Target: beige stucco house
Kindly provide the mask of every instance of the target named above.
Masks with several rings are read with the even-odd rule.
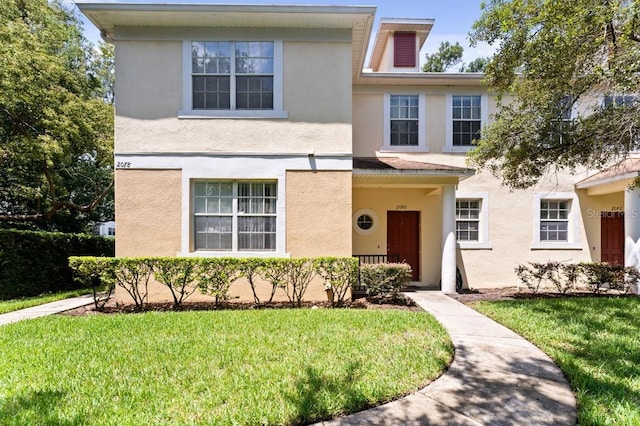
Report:
[[[515,286],[514,266],[527,262],[545,260],[639,262],[639,192],[625,189],[640,167],[635,159],[603,172],[592,171],[550,176],[528,191],[510,191],[488,173],[469,169],[464,160],[474,137],[496,110],[495,98],[482,85],[482,74],[420,72],[418,54],[434,23],[432,19],[382,19],[374,29],[375,7],[342,6],[240,5],[148,3],[143,4],[78,1],[78,7],[116,48],[116,106],[115,135],[117,256],[362,256],[364,260],[403,260],[412,265],[414,284],[454,292],[457,265],[467,287]]]

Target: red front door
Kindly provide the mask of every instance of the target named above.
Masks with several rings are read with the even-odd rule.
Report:
[[[420,212],[416,211],[387,211],[387,255],[398,255],[401,261],[404,261],[410,265],[412,269],[412,281],[419,281],[420,275],[420,256],[419,249],[420,243],[419,239],[420,227]]]
[[[624,265],[624,243],[625,239],[624,232],[624,216],[622,212],[602,212],[601,221],[601,261],[611,264]]]

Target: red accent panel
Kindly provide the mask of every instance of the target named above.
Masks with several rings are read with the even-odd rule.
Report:
[[[416,67],[416,33],[396,32],[394,35],[394,67]]]

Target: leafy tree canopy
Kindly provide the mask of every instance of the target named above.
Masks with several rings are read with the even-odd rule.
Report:
[[[438,49],[435,53],[426,55],[426,61],[422,69],[423,72],[443,72],[461,62],[464,49],[457,41],[454,45],[447,41],[443,41],[440,45]]]
[[[80,25],[76,18],[56,0],[1,0],[0,5],[0,121],[0,225],[30,223],[38,227],[65,230],[77,230],[83,220],[108,218],[114,214],[103,200],[111,198],[113,153],[113,109],[109,90],[103,83],[113,77],[109,47],[96,50],[82,37]]]
[[[479,57],[473,60],[469,64],[461,63],[464,51],[463,47],[457,42],[454,44],[447,41],[441,43],[436,53],[426,55],[426,61],[422,69],[423,72],[444,72],[460,64],[458,72],[483,72],[490,59],[487,57]]]
[[[472,42],[499,43],[500,48],[485,70],[486,81],[491,90],[499,94],[500,105],[493,124],[484,130],[477,147],[470,155],[470,165],[478,167],[486,167],[513,189],[533,186],[545,174],[561,169],[571,170],[580,167],[599,168],[621,159],[639,148],[640,113],[638,99],[618,97],[615,102],[602,103],[609,95],[638,94],[640,74],[640,2],[636,0],[491,0],[484,3],[482,16],[474,25],[471,35]]]

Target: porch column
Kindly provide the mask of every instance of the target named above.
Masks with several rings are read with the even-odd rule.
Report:
[[[624,216],[625,238],[625,266],[635,266],[640,269],[640,189],[635,188],[625,190],[624,199]],[[633,290],[636,294],[640,295],[640,283],[636,283]]]
[[[442,187],[442,254],[441,277],[441,291],[446,294],[456,293],[456,248],[455,225],[455,185],[449,184]]]

